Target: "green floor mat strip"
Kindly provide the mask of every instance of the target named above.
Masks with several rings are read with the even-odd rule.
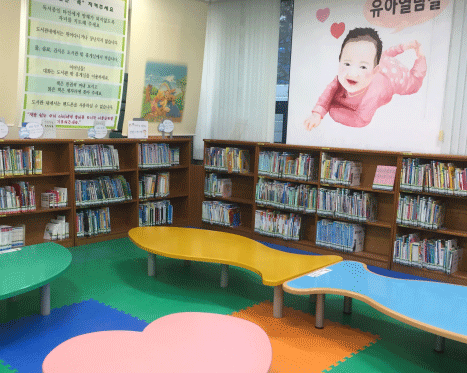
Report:
[[[1,359],[0,361],[0,373],[16,373],[19,371],[12,369],[11,369],[9,365],[4,365],[4,363]]]

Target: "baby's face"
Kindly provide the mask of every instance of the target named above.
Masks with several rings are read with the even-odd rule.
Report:
[[[374,64],[376,53],[376,47],[372,42],[360,40],[362,41],[349,42],[344,46],[339,63],[338,79],[342,86],[350,93],[357,92],[367,87],[372,80],[376,71]]]

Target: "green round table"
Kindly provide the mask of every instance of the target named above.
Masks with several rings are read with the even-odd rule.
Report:
[[[0,300],[6,299],[41,287],[41,315],[50,315],[50,282],[59,276],[67,269],[71,262],[72,256],[68,249],[54,242],[48,242],[35,245],[27,246],[18,251],[3,253],[0,252]]]

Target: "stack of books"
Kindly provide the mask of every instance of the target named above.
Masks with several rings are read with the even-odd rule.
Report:
[[[318,192],[318,204],[317,213],[321,216],[342,218],[362,222],[371,222],[376,221],[377,213],[377,200],[374,194],[365,192],[354,191],[340,188],[336,190],[332,189],[320,188]]]
[[[393,261],[400,264],[433,270],[441,271],[450,274],[456,272],[462,259],[463,250],[459,247],[456,239],[425,239],[421,240],[418,233],[413,234],[397,236],[394,244]]]
[[[44,234],[44,240],[61,240],[69,238],[69,222],[66,222],[65,216],[58,216],[56,219],[52,219],[46,226]]]
[[[229,178],[225,178],[221,177],[215,173],[208,173],[205,177],[204,191],[204,195],[208,197],[222,197],[226,198],[231,197],[232,193],[232,180]]]
[[[321,183],[328,184],[350,186],[360,186],[360,179],[362,171],[362,163],[353,161],[344,160],[336,157],[332,157],[325,153],[323,153],[321,163]]]
[[[139,154],[139,158],[138,163],[140,168],[151,168],[170,167],[175,165],[179,165],[180,153],[180,148],[176,147],[170,148],[169,144],[161,143],[163,144],[155,143],[138,143]]]
[[[316,245],[327,247],[346,252],[359,252],[363,251],[363,246],[365,234],[364,227],[360,225],[324,219],[318,222],[316,236]]]
[[[21,181],[10,186],[0,187],[0,214],[12,214],[36,210],[36,205],[35,188],[27,182]]]
[[[259,157],[258,174],[271,177],[283,178],[307,181],[314,181],[317,177],[317,159],[310,154],[304,153],[295,154],[287,152],[265,151],[261,151]]]
[[[42,150],[35,150],[33,146],[28,146],[21,149],[12,149],[8,146],[0,149],[0,176],[14,176],[19,175],[42,174]]]
[[[419,192],[423,191],[432,193],[448,195],[467,196],[467,168],[462,169],[457,167],[452,163],[439,162],[434,160],[422,165],[420,159],[416,158],[403,159],[401,174],[401,180],[400,189],[404,191],[412,191]]]
[[[283,209],[297,211],[305,213],[316,213],[317,189],[309,185],[299,184],[299,185],[277,181],[273,181],[260,177],[257,185],[256,186],[256,195],[255,197],[256,203],[261,205]]]
[[[153,174],[145,174],[140,176],[139,185],[139,198],[145,199],[146,198],[155,198],[166,197],[170,194],[169,189],[169,179],[170,175],[167,171],[163,173]]]
[[[99,171],[118,170],[120,169],[118,152],[113,145],[96,144],[90,145],[80,144],[82,145],[74,145],[74,163],[76,172],[92,172]]]
[[[205,149],[204,166],[206,170],[226,172],[246,173],[250,172],[250,155],[248,150],[236,148],[227,148],[211,147]]]
[[[301,226],[301,215],[293,213],[284,213],[272,210],[259,210],[257,209],[255,213],[255,224],[254,231],[262,235],[280,238],[287,240],[300,240]]]
[[[21,247],[25,246],[25,225],[14,226],[6,225],[0,225],[0,254],[16,251],[20,250]]]
[[[68,202],[67,193],[67,188],[59,187],[54,187],[54,190],[48,190],[44,193],[41,194],[41,208],[51,208],[66,207]]]
[[[399,198],[396,222],[401,225],[416,226],[428,229],[438,229],[443,228],[446,210],[443,201],[428,197],[418,195],[416,196],[407,195],[403,196],[401,195]]]
[[[122,175],[116,175],[111,178],[108,176],[104,176],[94,180],[75,180],[75,189],[76,207],[85,207],[105,203],[117,203],[123,201],[132,199],[130,185]]]
[[[168,224],[173,224],[173,207],[168,199],[163,201],[140,203],[139,206],[139,226],[152,226]]]
[[[218,201],[203,201],[202,208],[202,221],[206,223],[219,225],[231,227],[236,227],[241,225],[240,210],[236,204],[226,203]]]
[[[82,210],[77,212],[77,220],[76,218],[77,226],[77,237],[85,237],[92,236],[109,233],[111,232],[110,218],[110,214],[109,207],[105,207],[98,209],[88,209]]]

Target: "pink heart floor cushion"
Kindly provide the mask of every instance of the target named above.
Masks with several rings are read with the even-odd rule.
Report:
[[[230,316],[216,314],[195,312],[172,314],[161,318],[148,325],[143,332],[123,331],[107,331],[85,334],[69,339],[55,348],[45,359],[43,365],[43,373],[106,372],[119,373],[142,372],[195,372],[212,373],[225,372],[264,373],[268,372],[272,359],[272,348],[267,334],[257,325],[251,322]]]

